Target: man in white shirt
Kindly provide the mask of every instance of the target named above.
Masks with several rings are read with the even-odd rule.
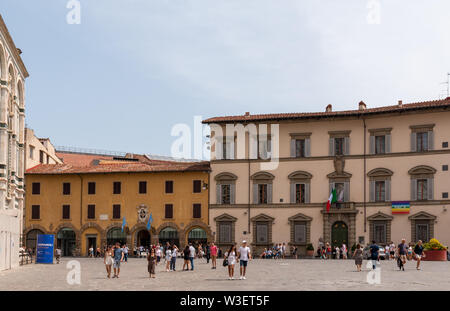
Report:
[[[194,269],[194,261],[195,253],[195,249],[192,244],[193,243],[189,243],[189,258],[191,266],[191,271],[195,270]]]
[[[246,273],[246,269],[248,261],[252,259],[250,249],[247,245],[247,243],[245,240],[242,242],[242,246],[239,248],[238,252],[238,256],[240,260],[240,279],[246,279],[245,275]]]

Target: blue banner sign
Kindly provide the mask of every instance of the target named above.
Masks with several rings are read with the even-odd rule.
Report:
[[[53,264],[54,242],[54,236],[52,235],[43,235],[39,234],[38,236],[37,234],[37,242],[36,263],[38,263]]]

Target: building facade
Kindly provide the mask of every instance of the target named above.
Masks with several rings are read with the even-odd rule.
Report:
[[[316,250],[320,240],[338,247],[344,243],[350,247],[358,243],[365,244],[373,240],[382,245],[405,238],[411,242],[436,238],[450,245],[449,212],[450,173],[448,169],[450,160],[450,97],[444,100],[407,104],[399,101],[398,105],[368,109],[362,101],[356,110],[333,112],[330,104],[324,112],[257,115],[249,115],[211,118],[203,122],[211,126],[212,136],[210,207],[210,224],[217,243],[223,247],[247,239],[257,252],[282,242],[298,248],[303,255],[308,244],[312,244]],[[326,203],[334,188],[337,200],[327,212]]]
[[[49,138],[39,138],[35,135],[34,130],[29,128],[25,128],[25,165],[26,169],[31,168],[40,164],[60,164],[63,162],[57,157],[55,149]]]
[[[0,15],[0,271],[14,267],[19,265],[19,251],[22,228],[22,217],[24,194],[24,148],[25,100],[25,79],[29,76],[20,56],[21,52],[15,45],[3,20]]]
[[[27,195],[24,237],[28,248],[35,249],[37,234],[54,234],[56,243],[62,250],[64,256],[85,256],[90,248],[104,247],[118,242],[129,245],[130,249],[141,246],[147,247],[152,244],[169,242],[174,243],[179,247],[184,247],[188,242],[197,243],[205,243],[213,239],[208,224],[208,190],[209,164],[204,162],[184,162],[154,161],[143,156],[131,155],[121,158],[99,156],[100,160],[91,155],[79,156],[57,153],[62,157],[78,163],[86,163],[86,159],[91,160],[88,166],[74,166],[68,163],[51,165],[43,164],[28,170],[26,174],[26,185],[29,190]],[[146,229],[150,219],[150,230]]]

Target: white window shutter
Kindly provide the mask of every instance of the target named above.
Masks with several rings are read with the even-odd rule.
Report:
[[[350,198],[349,196],[350,184],[349,182],[344,182],[344,202],[349,202]]]
[[[296,203],[296,185],[295,183],[291,183],[290,186],[290,203]]]
[[[391,134],[386,134],[385,137],[385,153],[391,153]]]
[[[253,204],[257,204],[259,203],[258,200],[258,184],[253,184]]]
[[[272,203],[272,183],[268,183],[270,184],[267,184],[267,203],[270,204]]]
[[[432,200],[434,199],[433,178],[428,178],[427,181],[427,198],[428,200]]]
[[[230,202],[231,204],[235,204],[236,191],[236,187],[234,183],[230,185]]]
[[[376,201],[375,198],[375,190],[376,192],[375,185],[375,181],[373,180],[370,181],[369,196],[369,200],[370,202],[374,202]]]
[[[222,203],[221,200],[221,186],[222,185],[218,184],[216,186],[216,204],[220,204]]]
[[[305,183],[305,201],[306,205],[308,203],[310,203],[310,183]]]
[[[417,142],[416,137],[416,133],[414,132],[412,133],[411,134],[411,152],[416,152],[417,148],[416,144]]]
[[[417,179],[411,179],[411,201],[416,201],[417,199]]]
[[[345,147],[344,153],[345,155],[349,155],[350,153],[350,137],[345,137],[344,140],[344,149]]]
[[[330,156],[334,156],[335,155],[335,151],[334,142],[335,144],[334,138],[330,138],[329,141],[329,154]]]
[[[290,156],[292,157],[296,157],[296,141],[295,139],[291,139],[290,148]]]
[[[369,153],[371,154],[375,154],[375,136],[371,135],[370,138],[369,149]]]
[[[311,155],[311,140],[310,138],[306,138],[305,141],[305,157],[310,157]]]
[[[428,150],[434,150],[434,138],[433,131],[428,131]]]
[[[385,180],[385,200],[386,202],[390,202],[391,200],[391,181],[389,180]]]

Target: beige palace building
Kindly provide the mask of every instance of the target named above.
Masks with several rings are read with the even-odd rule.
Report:
[[[249,241],[255,253],[276,243],[285,243],[297,246],[300,254],[304,254],[307,244],[311,243],[316,251],[320,239],[335,246],[344,243],[350,247],[357,243],[365,244],[374,239],[380,244],[384,245],[393,241],[397,243],[404,237],[409,242],[436,238],[446,245],[450,245],[450,199],[450,173],[447,168],[450,163],[450,98],[443,100],[405,104],[399,101],[397,105],[368,109],[362,101],[355,110],[334,112],[329,104],[325,112],[311,113],[292,113],[219,117],[207,119],[203,123],[211,125],[212,139],[211,155],[210,222],[216,242],[222,247],[245,240]],[[238,140],[237,132],[226,130],[226,126],[234,126],[242,124],[248,130]],[[326,204],[332,189],[336,189],[338,201],[327,211]],[[403,214],[393,213],[393,209],[398,203],[406,207]],[[268,129],[266,135],[261,125],[266,124]],[[239,140],[245,148],[238,149]],[[266,159],[271,154],[272,162]],[[253,126],[257,132],[251,130]]]

